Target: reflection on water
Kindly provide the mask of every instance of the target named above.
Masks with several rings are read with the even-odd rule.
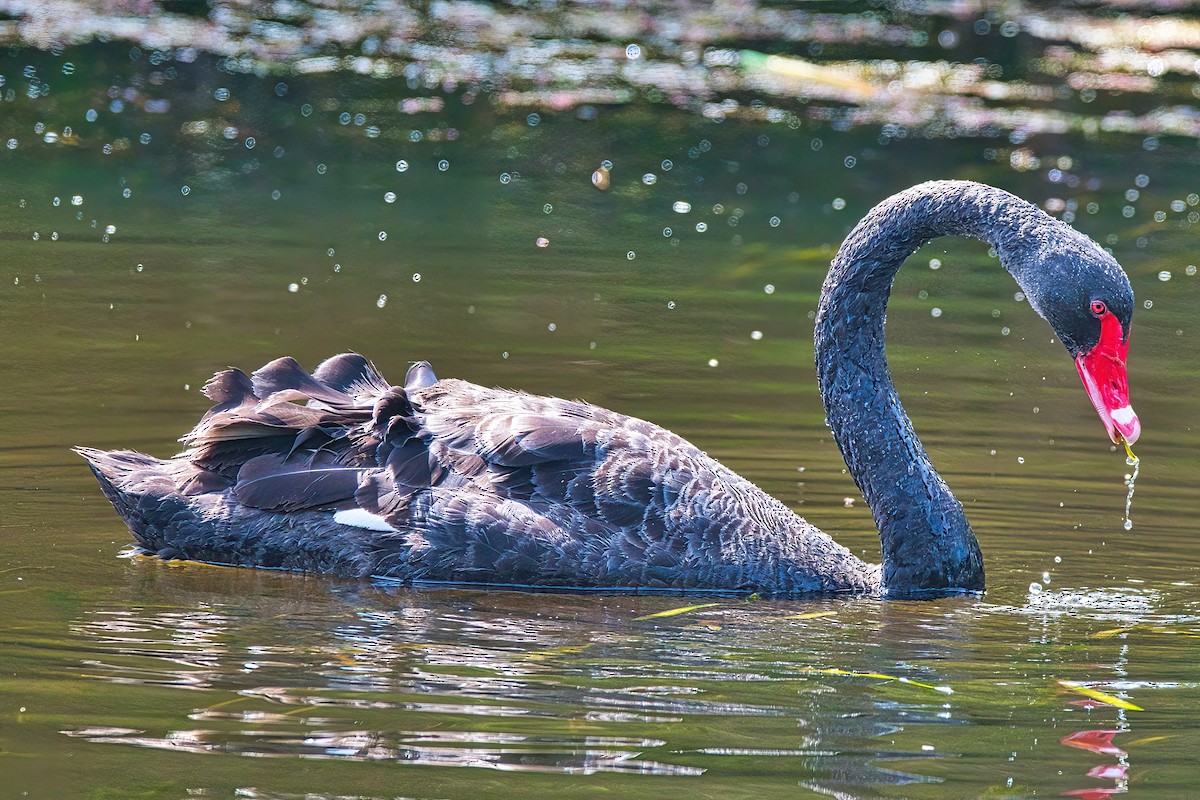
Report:
[[[207,703],[179,705],[150,726],[76,725],[61,729],[71,739],[178,752],[478,768],[568,775],[604,773],[688,777],[721,775],[741,761],[766,774],[787,775],[815,794],[842,797],[893,797],[887,787],[940,786],[955,773],[954,763],[976,761],[979,718],[998,705],[1028,706],[1027,694],[1075,672],[1052,657],[1052,629],[1067,612],[1105,626],[1167,621],[1154,594],[1099,589],[1047,603],[1050,591],[1031,595],[1028,606],[1006,608],[969,600],[897,604],[827,600],[820,610],[798,615],[790,605],[729,600],[676,617],[639,621],[647,612],[669,607],[670,599],[553,595],[555,606],[545,606],[544,596],[341,586],[298,603],[261,596],[248,605],[234,596],[195,592],[214,580],[209,569],[168,568],[146,559],[136,565],[171,578],[161,589],[194,606],[190,609],[147,604],[90,609],[72,627],[87,680],[205,691]],[[1061,745],[1111,758],[1072,773],[1113,782],[1100,790],[1064,785],[1061,793],[1088,798],[1126,790],[1129,759],[1113,738],[1135,730],[1126,713],[1101,703],[1059,696],[1067,726],[1072,713],[1087,713],[1090,726],[1056,736]],[[991,617],[1005,639],[1029,641],[1029,649],[1016,652],[1024,677],[980,660],[973,619],[978,614]],[[1179,686],[1129,679],[1130,644],[1113,640],[1115,664],[1090,667],[1106,692],[1158,695]],[[1015,747],[1009,772],[1030,777],[1051,754],[1018,756]],[[1120,728],[1097,727],[1115,714]]]
[[[0,192],[0,326],[5,447],[0,449],[0,757],[8,790],[43,796],[557,798],[589,793],[658,800],[665,791],[725,797],[929,798],[1133,795],[1173,799],[1194,794],[1200,607],[1195,485],[1200,485],[1195,240],[1200,214],[1196,14],[1132,0],[1116,8],[1010,3],[657,5],[615,4],[179,3],[154,16],[155,2],[67,6],[11,0],[0,17]],[[978,243],[937,241],[902,270],[889,302],[888,358],[915,426],[981,536],[990,594],[916,604],[850,600],[784,604],[725,598],[676,617],[648,617],[681,604],[680,598],[407,589],[114,557],[130,539],[68,446],[138,447],[163,457],[206,406],[196,390],[214,370],[292,354],[306,364],[354,348],[397,375],[412,358],[477,382],[583,398],[675,429],[873,560],[878,537],[824,425],[811,368],[811,316],[834,247],[864,211],[891,192],[933,177],[977,178],[1013,190],[1104,243],[1128,269],[1138,298],[1129,377],[1145,425],[1134,531],[1123,531],[1122,454],[1109,447],[1061,347]],[[1065,689],[1062,680],[1138,705],[1140,713]],[[488,768],[403,770],[405,764]],[[590,178],[606,163],[604,191]]]
[[[82,660],[88,678],[122,684],[210,690],[214,702],[194,708],[159,731],[115,726],[76,726],[62,732],[87,741],[191,752],[477,767],[522,771],[702,776],[715,759],[785,759],[826,785],[899,784],[936,780],[912,769],[896,770],[886,763],[946,757],[941,753],[848,744],[900,733],[910,726],[964,725],[945,694],[861,677],[813,673],[815,651],[839,651],[844,631],[835,619],[856,606],[835,603],[826,617],[789,620],[786,607],[754,609],[739,600],[663,624],[638,623],[634,597],[598,609],[568,598],[575,613],[539,614],[535,598],[500,594],[450,595],[391,589],[340,593],[315,612],[275,615],[268,604],[255,615],[272,620],[258,631],[273,643],[263,647],[243,633],[247,619],[218,600],[190,612],[151,606],[92,610],[72,628],[82,648],[97,655]],[[743,746],[709,728],[708,718],[741,729],[738,719],[772,721],[774,746]],[[782,640],[764,649],[759,637],[767,629]],[[830,715],[822,706],[836,695],[842,712]],[[896,671],[929,680],[928,671],[906,667]],[[291,645],[281,644],[277,627],[291,628]]]

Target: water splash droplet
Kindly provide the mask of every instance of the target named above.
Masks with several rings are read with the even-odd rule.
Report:
[[[1124,530],[1128,531],[1132,529],[1133,525],[1130,515],[1132,499],[1134,494],[1136,481],[1140,470],[1140,461],[1131,448],[1128,442],[1123,442],[1127,455],[1126,464],[1133,468],[1132,473],[1126,477],[1127,495],[1125,509],[1125,517],[1122,526]]]

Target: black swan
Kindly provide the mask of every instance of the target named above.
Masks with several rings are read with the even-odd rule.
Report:
[[[1135,442],[1141,427],[1129,404],[1125,363],[1134,299],[1128,279],[1117,262],[1091,239],[1005,191],[969,181],[939,181],[917,185],[880,203],[847,235],[824,284],[816,322],[816,366],[830,428],[881,532],[882,565],[869,565],[746,480],[667,429],[585,403],[437,379],[426,361],[413,364],[403,386],[390,386],[369,362],[357,354],[335,355],[309,375],[292,358],[280,358],[248,376],[235,368],[216,374],[203,391],[215,404],[183,441],[188,449],[165,462],[136,452],[78,448],[143,550],[171,559],[425,582],[581,589],[762,592],[778,595],[839,592],[931,596],[984,590],[982,553],[960,505],[932,466],[897,396],[884,357],[886,303],[897,268],[921,245],[944,234],[968,235],[987,241],[1074,359],[1089,395],[1113,442]]]

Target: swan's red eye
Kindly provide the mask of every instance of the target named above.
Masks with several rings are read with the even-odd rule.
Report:
[[[1103,317],[1107,310],[1106,304],[1102,301],[1096,300],[1091,302],[1090,308],[1093,315],[1097,317]]]

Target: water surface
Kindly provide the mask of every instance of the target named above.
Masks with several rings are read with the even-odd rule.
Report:
[[[495,798],[514,796],[905,797],[1185,796],[1195,783],[1200,559],[1195,549],[1197,461],[1196,260],[1200,148],[1185,130],[1084,129],[1085,109],[1128,110],[1161,121],[1128,86],[996,103],[1002,111],[1079,113],[1078,127],[900,131],[885,119],[823,112],[822,102],[760,93],[788,114],[706,114],[704,105],[635,95],[623,104],[517,105],[498,93],[337,71],[232,70],[222,55],[157,51],[114,41],[43,50],[17,45],[0,55],[0,140],[17,143],[0,151],[0,329],[6,447],[0,451],[0,760],[12,796]],[[197,390],[214,370],[293,355],[309,367],[336,351],[359,350],[397,380],[411,360],[428,358],[438,374],[578,398],[650,419],[683,434],[872,560],[879,550],[873,524],[826,430],[812,372],[811,321],[824,271],[844,233],[880,198],[939,176],[987,180],[1038,203],[1109,246],[1128,271],[1138,298],[1129,369],[1133,400],[1145,427],[1132,531],[1123,531],[1125,456],[1109,446],[1064,350],[979,242],[938,240],[912,257],[894,288],[888,331],[892,368],[918,432],[979,533],[988,570],[988,595],[917,603],[857,599],[784,602],[713,598],[715,605],[671,617],[637,619],[693,599],[420,589],[120,557],[131,539],[69,446],[132,447],[165,457],[207,406]],[[999,40],[993,30],[972,46],[1013,70],[1045,43],[1028,33]],[[910,53],[935,63],[943,16],[893,19],[927,35]],[[1166,67],[1155,78],[1171,102],[1186,103],[1191,83]],[[1074,680],[1146,709],[1125,711],[1062,687]],[[590,177],[607,160],[611,185],[598,191]],[[1075,67],[1095,55],[1080,45]]]

